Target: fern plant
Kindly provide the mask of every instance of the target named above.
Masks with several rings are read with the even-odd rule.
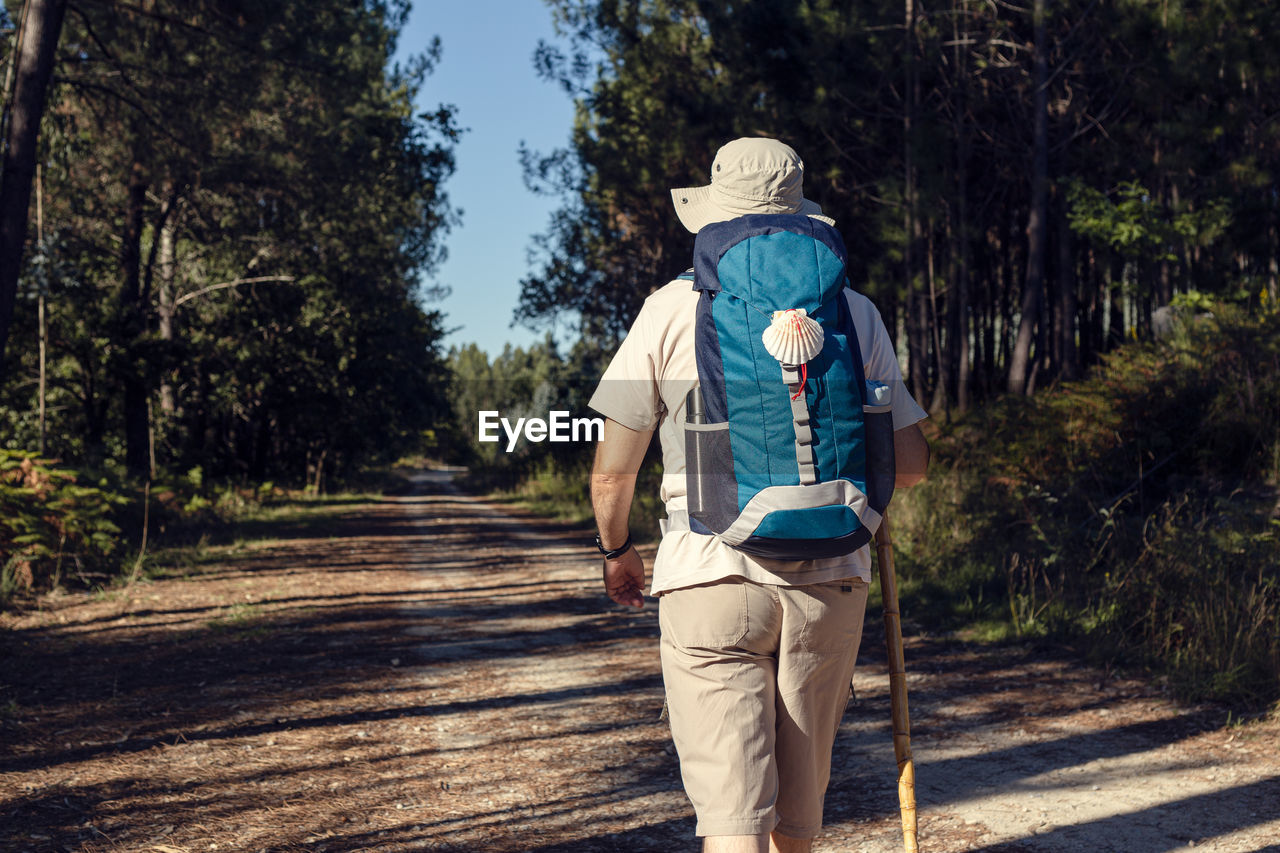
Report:
[[[16,592],[56,585],[69,565],[82,574],[108,561],[120,545],[120,529],[113,518],[128,499],[109,489],[84,483],[77,472],[27,452],[0,449],[0,599],[6,599]]]

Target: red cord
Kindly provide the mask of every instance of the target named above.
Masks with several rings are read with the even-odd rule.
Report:
[[[791,396],[791,400],[794,401],[798,399],[805,390],[805,385],[807,382],[807,363],[801,365],[802,380],[796,392]]]
[[[800,316],[795,309],[791,309],[785,312],[786,319],[794,330],[798,333],[801,326]],[[802,379],[798,389],[790,398],[793,401],[797,400],[804,392],[807,381],[807,363],[800,365],[801,369]]]

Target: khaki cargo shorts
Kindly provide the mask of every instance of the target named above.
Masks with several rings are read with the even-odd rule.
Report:
[[[680,761],[683,783],[697,815],[697,836],[752,835],[773,830],[798,839],[813,838],[821,830],[824,794],[829,780],[832,744],[848,700],[869,587],[860,578],[793,587],[756,584],[737,577],[715,583],[665,592],[660,598],[661,656],[672,734]]]

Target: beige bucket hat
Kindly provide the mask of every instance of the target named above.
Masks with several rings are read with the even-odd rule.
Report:
[[[803,162],[792,148],[779,140],[768,138],[739,138],[726,144],[717,152],[711,171],[710,186],[672,189],[671,195],[679,219],[688,230],[695,234],[706,225],[750,214],[803,213],[832,225],[835,221],[823,215],[819,205],[803,197]]]

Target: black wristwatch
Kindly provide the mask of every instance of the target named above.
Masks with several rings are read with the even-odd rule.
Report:
[[[626,553],[632,546],[632,539],[629,531],[627,538],[623,545],[619,548],[610,550],[605,548],[600,535],[596,534],[595,541],[596,546],[606,560],[614,560]]]

